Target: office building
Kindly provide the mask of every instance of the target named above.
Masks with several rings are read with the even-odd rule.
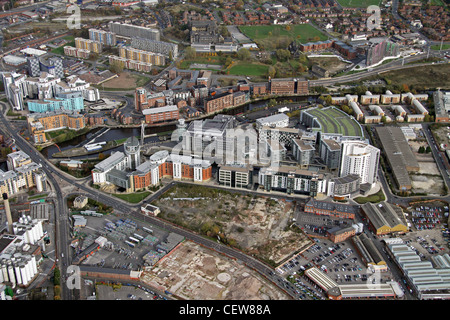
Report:
[[[229,187],[238,188],[251,188],[253,181],[253,170],[252,166],[246,165],[219,165],[218,172],[218,183],[225,186]]]
[[[305,205],[304,212],[311,213],[319,215],[326,215],[344,219],[355,219],[356,214],[359,212],[359,206],[340,203],[337,202],[321,201],[311,198]]]

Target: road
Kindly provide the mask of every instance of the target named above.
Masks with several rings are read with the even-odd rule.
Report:
[[[423,53],[412,56],[406,57],[402,59],[395,60],[373,68],[366,71],[362,71],[354,74],[346,75],[334,78],[328,79],[316,80],[312,80],[308,83],[311,87],[320,86],[329,86],[341,83],[352,82],[356,82],[364,78],[378,75],[384,72],[397,70],[421,66],[427,66],[431,63],[420,63],[409,65],[406,64],[416,61],[427,58],[427,53]],[[440,57],[441,53],[438,51],[432,51],[429,53],[429,57]]]

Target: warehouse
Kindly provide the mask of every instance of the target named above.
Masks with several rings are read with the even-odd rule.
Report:
[[[385,156],[385,158],[391,169],[393,175],[398,187],[402,191],[406,191],[412,188],[411,180],[408,173],[411,172],[416,172],[420,169],[419,164],[408,143],[402,131],[399,127],[377,127],[376,131],[381,143]]]
[[[369,202],[361,206],[361,210],[363,215],[369,220],[370,226],[373,231],[376,235],[382,235],[395,232],[400,233],[404,233],[408,231],[408,228],[406,222],[404,219],[402,210],[396,206],[386,202],[382,202],[377,204],[373,204]]]
[[[387,271],[387,264],[384,260],[381,254],[375,246],[373,242],[368,238],[366,234],[362,233],[361,234],[352,238],[353,243],[357,251],[360,255],[365,263],[369,267],[373,270],[382,271]]]

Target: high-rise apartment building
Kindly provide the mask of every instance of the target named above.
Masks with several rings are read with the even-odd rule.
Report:
[[[350,140],[341,142],[341,162],[339,171],[339,175],[341,178],[350,174],[355,174],[359,175],[361,184],[367,183],[372,184],[377,181],[377,175],[380,153],[379,149],[367,143],[359,141]]]

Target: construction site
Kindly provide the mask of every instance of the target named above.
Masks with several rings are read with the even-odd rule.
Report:
[[[160,217],[188,229],[236,248],[274,267],[279,265],[294,255],[305,250],[314,243],[305,233],[292,224],[294,211],[296,203],[292,201],[255,195],[241,193],[234,191],[222,190],[200,186],[194,186],[178,184],[153,204],[161,209]]]
[[[148,268],[141,274],[140,282],[161,291],[168,291],[175,297],[179,299],[194,300],[286,300],[291,298],[271,282],[262,277],[258,273],[239,262],[191,241],[184,241],[174,250],[163,258],[153,268]]]

